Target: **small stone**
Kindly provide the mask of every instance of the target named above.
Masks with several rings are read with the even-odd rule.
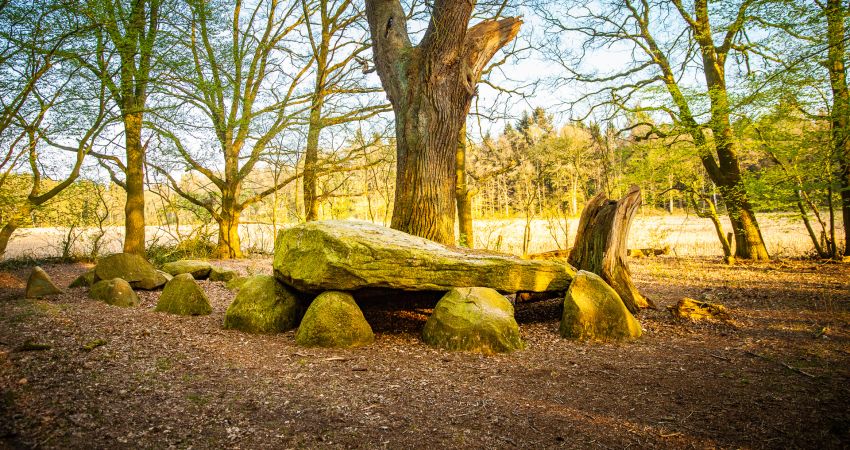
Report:
[[[298,324],[298,301],[295,293],[277,281],[273,276],[259,275],[247,279],[234,300],[228,308],[225,315],[224,324],[224,329],[234,329],[254,333],[269,333],[282,332],[295,328]]]
[[[297,331],[295,339],[298,345],[312,347],[344,348],[362,346],[370,344],[374,341],[374,333],[351,295],[347,293],[334,291],[327,291],[315,298],[308,308]]]
[[[514,317],[514,308],[506,298],[493,289],[480,287],[451,289],[437,304],[423,329],[423,340],[429,345],[448,350],[472,351],[487,354],[509,352],[524,348],[518,325]]]
[[[124,307],[132,307],[137,306],[141,303],[139,298],[128,282],[119,278],[114,279],[99,281],[92,286],[88,296],[93,299],[102,301],[110,305]]]
[[[18,384],[20,385],[24,385],[28,383],[28,379],[26,378],[22,378],[18,380]]]
[[[212,309],[208,299],[204,292],[194,279],[191,274],[185,273],[176,276],[166,284],[154,311],[183,315],[206,315],[211,313]]]
[[[92,286],[95,282],[96,277],[94,267],[79,276],[67,287],[71,288],[84,287],[88,287]]]
[[[195,280],[199,280],[206,279],[209,275],[212,267],[209,262],[201,260],[180,260],[163,264],[162,269],[163,271],[172,275],[175,276],[186,273],[191,274]]]
[[[26,297],[32,299],[44,297],[63,293],[63,291],[56,286],[46,272],[36,265],[33,269],[28,279],[26,289]]]
[[[618,340],[636,338],[640,336],[642,332],[640,325],[628,310],[618,294],[600,277],[593,273],[585,271],[579,271],[568,289],[564,302],[564,309],[560,329],[561,336],[565,338],[584,340]]]
[[[227,270],[223,268],[215,266],[212,266],[209,275],[209,281],[219,281],[228,282],[232,280],[238,276],[237,272],[231,270]]]
[[[139,255],[127,253],[119,253],[102,258],[95,267],[96,281],[103,280],[110,280],[116,278],[120,278],[128,282],[135,289],[153,290],[162,286],[167,282],[166,278],[155,269],[146,259]]]

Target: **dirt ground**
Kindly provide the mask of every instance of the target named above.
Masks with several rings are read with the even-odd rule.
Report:
[[[221,329],[224,312],[234,295],[217,282],[202,282],[215,311],[207,317],[181,317],[152,312],[158,292],[140,292],[144,306],[132,309],[113,307],[88,299],[84,288],[44,300],[23,300],[21,288],[29,267],[0,274],[0,448],[91,448],[337,448],[597,448],[847,448],[850,441],[850,264],[794,261],[727,267],[714,260],[660,258],[635,261],[632,266],[638,287],[660,307],[638,315],[646,334],[637,342],[621,344],[580,343],[559,339],[557,300],[517,306],[517,317],[528,349],[495,357],[430,349],[418,339],[430,305],[419,303],[397,311],[376,301],[362,306],[378,337],[372,346],[351,351],[296,348],[293,332],[276,335],[253,335]],[[675,321],[665,308],[685,296],[722,303],[731,310],[731,321],[698,324]],[[56,282],[66,285],[87,267],[81,264],[43,266]],[[270,272],[270,260],[251,260],[232,263],[244,273]],[[27,342],[48,345],[47,349],[25,351]],[[99,338],[107,343],[89,351],[83,347]]]

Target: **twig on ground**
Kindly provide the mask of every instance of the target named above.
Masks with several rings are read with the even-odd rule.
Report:
[[[750,355],[756,357],[781,365],[786,368],[810,378],[815,378],[815,375],[814,375],[796,367],[790,365],[786,363],[764,355],[750,351],[745,351],[745,353]]]

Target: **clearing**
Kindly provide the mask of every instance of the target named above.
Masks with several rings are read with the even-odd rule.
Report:
[[[388,448],[630,447],[651,448],[671,447],[842,448],[850,443],[850,264],[790,260],[750,265],[724,266],[716,259],[681,259],[665,257],[632,261],[637,287],[661,307],[638,316],[646,332],[638,342],[623,344],[583,344],[560,339],[558,333],[558,300],[517,305],[517,317],[528,349],[508,355],[484,356],[435,350],[422,343],[418,336],[432,304],[413,304],[403,311],[378,302],[361,305],[378,338],[372,346],[352,351],[296,348],[293,332],[276,335],[253,335],[221,329],[223,314],[234,295],[218,282],[200,281],[210,297],[215,313],[205,317],[181,317],[152,312],[159,292],[139,292],[144,305],[134,309],[117,308],[87,298],[85,289],[72,289],[63,295],[43,300],[21,300],[27,266],[0,272],[0,447],[89,448],[143,447],[248,448],[329,447]],[[731,310],[730,321],[695,324],[674,320],[665,308],[685,296],[722,303]],[[87,268],[81,264],[48,264],[42,267],[63,286]],[[271,272],[270,259],[221,262],[245,273]],[[85,349],[98,340],[105,345]]]

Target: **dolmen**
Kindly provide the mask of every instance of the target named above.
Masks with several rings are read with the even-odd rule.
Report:
[[[514,307],[505,294],[524,293],[543,294],[547,298],[565,297],[577,275],[577,270],[565,262],[556,260],[530,260],[493,252],[452,247],[367,222],[357,221],[319,221],[302,224],[280,231],[276,240],[273,266],[275,279],[289,291],[309,300],[296,337],[298,345],[330,347],[354,347],[372,343],[372,334],[356,303],[359,299],[386,297],[402,305],[413,294],[431,294],[440,299],[423,329],[423,341],[432,346],[447,350],[473,351],[486,354],[509,352],[525,348],[514,315]],[[603,282],[599,283],[581,283],[583,295],[592,297],[590,305],[602,312],[593,314],[582,303],[580,312],[574,306],[561,329],[594,331],[586,332],[561,333],[564,338],[588,340],[608,340],[609,322],[625,324],[627,332],[614,331],[609,338],[619,340],[640,335],[632,316],[605,321],[607,310],[613,310],[620,314],[625,309],[620,298]],[[239,299],[240,321],[247,322],[246,312],[265,310],[249,303],[262,297],[254,294]],[[564,299],[572,305],[582,298],[575,292]]]

